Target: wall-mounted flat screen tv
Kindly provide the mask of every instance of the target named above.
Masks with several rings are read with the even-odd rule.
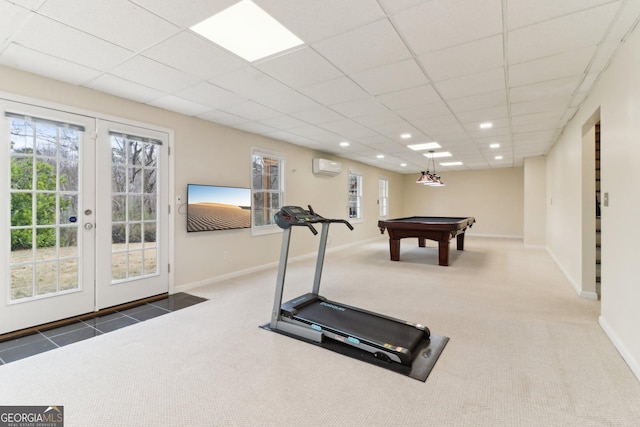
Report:
[[[188,184],[187,189],[187,232],[194,232],[235,229],[251,227],[251,190],[247,188],[205,185]]]

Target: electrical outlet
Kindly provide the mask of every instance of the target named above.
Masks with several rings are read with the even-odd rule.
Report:
[[[224,251],[223,254],[223,259],[227,260],[228,258],[229,260],[229,253],[228,251]]]

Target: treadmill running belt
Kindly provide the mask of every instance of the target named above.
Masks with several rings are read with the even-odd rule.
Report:
[[[337,330],[354,337],[381,344],[387,343],[396,346],[400,346],[412,350],[426,333],[412,326],[394,321],[362,311],[355,310],[327,300],[323,302],[318,301],[300,308],[294,318],[303,319],[321,326]]]

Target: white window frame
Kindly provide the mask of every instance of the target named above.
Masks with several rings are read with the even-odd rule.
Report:
[[[361,222],[363,218],[363,176],[360,172],[354,171],[349,171],[348,178],[348,202],[347,211],[348,217],[351,222]],[[352,188],[352,182],[355,178],[355,188]]]
[[[383,177],[379,177],[379,192],[378,197],[379,217],[384,218],[388,217],[389,213],[389,180]]]
[[[279,206],[277,206],[278,211],[284,204],[284,197],[285,167],[285,156],[282,154],[258,148],[252,148],[251,153],[251,230],[252,236],[276,233],[281,231],[271,216],[270,219],[271,223],[263,225],[255,225],[255,212],[256,208],[255,199],[255,193],[260,192],[264,192],[277,193],[279,196]],[[280,188],[276,190],[271,189],[267,189],[268,191],[254,188],[254,177],[253,173],[254,165],[254,156],[258,156],[271,159],[278,161],[278,166],[280,178],[279,181]],[[275,213],[277,209],[272,212]]]

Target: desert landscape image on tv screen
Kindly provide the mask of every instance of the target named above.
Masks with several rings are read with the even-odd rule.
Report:
[[[187,231],[192,232],[250,228],[251,224],[250,218],[251,212],[251,192],[249,188],[231,187],[189,184],[187,192]]]

